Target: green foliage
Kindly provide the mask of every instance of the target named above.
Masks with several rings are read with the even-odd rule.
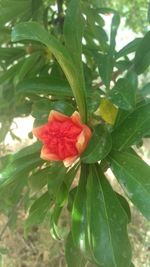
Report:
[[[150,211],[149,200],[150,186],[149,179],[150,167],[138,157],[127,152],[119,153],[121,152],[115,152],[111,154],[110,155],[111,159],[112,169],[116,177],[123,188],[125,192],[129,198],[137,207],[143,214],[147,219],[150,219]]]
[[[136,70],[137,74],[139,74],[143,73],[148,66],[149,66],[150,62],[150,55],[149,46],[148,44],[150,40],[150,32],[147,32],[143,39],[140,43],[138,48],[136,52],[135,59],[135,72]]]
[[[92,130],[92,137],[88,145],[78,161],[73,165],[66,168],[62,162],[49,162],[40,159],[41,144],[37,142],[21,150],[13,155],[5,153],[1,158],[0,165],[1,169],[0,178],[0,211],[4,213],[14,222],[17,216],[16,209],[22,201],[27,210],[28,215],[25,225],[26,235],[34,225],[38,225],[43,222],[45,218],[50,222],[50,232],[54,238],[66,240],[65,250],[68,267],[84,267],[89,261],[99,267],[129,267],[134,266],[131,262],[131,249],[127,232],[127,226],[131,221],[131,214],[129,205],[126,199],[115,191],[105,176],[105,171],[110,167],[127,196],[146,218],[150,220],[150,177],[150,168],[136,153],[138,145],[142,140],[150,135],[150,104],[149,100],[150,84],[145,82],[141,87],[139,80],[139,76],[149,69],[150,61],[149,32],[142,38],[137,38],[118,51],[116,51],[116,41],[117,31],[120,24],[120,13],[126,15],[125,7],[126,1],[115,2],[107,1],[107,5],[97,0],[87,1],[72,0],[64,1],[6,0],[5,4],[0,0],[0,29],[1,33],[0,40],[0,141],[3,145],[6,134],[10,133],[14,136],[10,126],[15,118],[31,115],[35,118],[34,127],[46,123],[50,110],[56,110],[69,116],[78,109],[82,119]],[[71,222],[69,230],[60,224],[63,209],[71,214]],[[108,34],[104,29],[106,16],[111,13],[112,19]],[[128,1],[127,8],[132,7],[134,3]],[[122,9],[119,13],[120,4],[124,4]],[[112,9],[116,5],[117,11]]]
[[[70,233],[67,238],[66,244],[66,248],[65,253],[68,266],[69,267],[76,267],[76,266],[80,267],[84,267],[86,262],[81,254],[80,255],[80,250],[75,246],[72,238],[72,234]]]
[[[27,233],[32,226],[37,225],[43,222],[44,219],[50,207],[51,201],[50,194],[49,196],[48,192],[46,192],[36,200],[33,203],[30,208],[28,217],[25,223],[25,231],[26,235]]]
[[[122,150],[134,144],[149,133],[150,129],[150,103],[141,103],[135,110],[127,115],[125,119],[121,121],[121,122],[112,133],[113,142],[113,146],[115,149]]]
[[[93,135],[87,148],[84,152],[81,157],[81,160],[86,163],[94,163],[103,159],[107,156],[110,151],[112,145],[111,136],[107,128],[102,125],[97,125],[93,131]]]
[[[89,240],[92,251],[96,261],[99,265],[101,264],[107,267],[116,266],[129,266],[131,258],[131,253],[129,241],[128,239],[126,226],[127,222],[127,216],[119,202],[114,192],[101,171],[99,167],[93,166],[89,172],[88,180],[87,185],[87,213],[89,228]]]
[[[111,6],[113,8],[119,11],[119,12],[126,20],[126,25],[132,29],[137,32],[143,32],[147,30],[148,28],[148,21],[149,17],[148,8],[148,1],[142,0],[137,0],[131,1],[125,0],[115,1],[111,0],[107,0],[104,5],[106,5],[109,7]]]
[[[113,103],[122,109],[127,110],[131,110],[135,108],[136,97],[137,81],[137,77],[135,73],[133,71],[132,73],[128,73],[128,75],[126,75],[126,77],[118,79],[115,85],[112,89],[109,94],[109,98],[112,102]]]

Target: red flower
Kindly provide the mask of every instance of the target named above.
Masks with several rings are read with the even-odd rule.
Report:
[[[55,111],[51,111],[48,119],[48,123],[40,127],[33,129],[33,134],[44,143],[41,152],[41,158],[45,160],[54,161],[63,161],[65,166],[71,165],[79,156],[85,149],[91,137],[91,131],[89,127],[82,123],[79,113],[75,111],[70,118],[69,117],[59,112]]]

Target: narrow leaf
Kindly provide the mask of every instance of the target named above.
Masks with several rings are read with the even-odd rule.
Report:
[[[102,173],[100,169],[93,166],[90,171],[88,178],[87,189],[87,202],[88,220],[90,239],[90,246],[95,257],[96,261],[100,266],[111,267],[129,267],[131,262],[131,254],[130,245],[127,234],[127,216],[118,199],[115,193],[112,189],[107,180]]]
[[[135,70],[137,74],[140,74],[146,70],[146,69],[150,64],[150,49],[149,45],[150,41],[150,31],[146,33],[146,34],[141,41],[136,52],[135,58],[134,61]]]
[[[84,267],[86,262],[85,261],[82,256],[79,249],[75,246],[74,241],[73,243],[72,233],[70,232],[67,238],[65,247],[65,251],[66,259],[68,267]]]
[[[16,90],[17,94],[22,94],[28,96],[26,95],[33,94],[39,95],[42,94],[46,95],[63,96],[68,96],[72,97],[73,95],[68,84],[62,80],[56,79],[50,77],[44,76],[40,77],[37,77],[33,79],[26,79],[19,83],[17,86]]]
[[[50,208],[51,200],[51,198],[48,192],[45,192],[41,197],[34,201],[34,202],[31,207],[29,211],[29,214],[27,219],[25,223],[25,228],[26,234],[32,226],[37,225],[42,223],[47,213]]]
[[[109,94],[109,99],[116,105],[122,109],[128,110],[132,110],[135,106],[135,97],[137,86],[136,78],[134,77],[137,76],[133,73],[128,77],[118,79],[115,85],[112,89]],[[132,78],[131,76],[132,74]],[[134,82],[133,80],[134,78]]]
[[[52,197],[53,199],[57,199],[57,195],[59,191],[65,177],[66,171],[66,169],[62,163],[56,163],[58,164],[54,164],[54,166],[51,166],[50,171],[48,182],[48,189],[49,193]]]
[[[81,1],[79,0],[73,1],[75,0],[71,0],[68,6],[64,23],[64,33],[65,45],[70,54],[72,59],[75,66],[76,75],[80,88],[77,87],[76,90],[78,90],[80,94],[81,102],[82,100],[82,105],[85,110],[85,117],[87,110],[86,112],[85,84],[82,61],[82,41],[84,25],[84,19],[81,13]]]
[[[81,157],[81,160],[86,163],[94,163],[106,157],[109,152],[110,152],[112,143],[111,142],[111,137],[106,127],[102,126],[103,125],[98,125],[94,130],[92,137],[87,147],[87,148]]]
[[[97,262],[100,266],[111,267],[129,267],[131,262],[131,255],[130,246],[127,234],[127,217],[118,200],[115,193],[112,189],[107,180],[104,176],[100,170],[93,166],[90,171],[88,178],[87,189],[87,201],[88,219],[90,238],[90,244],[94,255]]]
[[[97,62],[98,66],[99,73],[103,82],[107,89],[108,87],[109,89],[111,78],[112,80],[112,75],[114,63],[114,60],[112,54],[95,54],[95,61]]]
[[[76,246],[84,255],[90,256],[88,248],[88,240],[87,223],[86,204],[86,190],[87,172],[88,172],[87,167],[86,165],[82,165],[81,170],[80,180],[79,183],[73,206],[72,213],[72,232],[73,240]]]
[[[131,201],[132,201],[148,220],[150,220],[150,207],[149,203],[150,199],[150,168],[143,160],[138,157],[130,153],[126,152],[120,153],[122,152],[114,152],[110,154],[111,163],[111,167],[113,172],[127,195]]]
[[[121,150],[126,148],[132,145],[146,135],[146,133],[150,131],[150,103],[146,103],[141,106],[140,106],[127,116],[123,121],[115,130],[112,135],[113,147],[116,149]]]
[[[135,39],[129,43],[116,53],[116,59],[121,58],[119,57],[123,57],[127,55],[136,51],[138,46],[140,43],[142,38],[137,38]]]
[[[112,52],[115,50],[116,43],[115,39],[116,40],[117,31],[120,23],[120,17],[118,13],[116,12],[115,12],[112,19],[111,29],[110,40],[110,45]]]
[[[33,191],[38,191],[44,187],[48,182],[48,180],[50,173],[50,167],[47,167],[47,168],[40,170],[39,170],[35,173],[30,176],[29,177],[28,179],[29,185]]]
[[[131,214],[130,207],[126,199],[121,195],[117,193],[116,194],[118,199],[122,207],[125,211],[127,215],[128,219],[128,223],[132,222],[131,221]]]

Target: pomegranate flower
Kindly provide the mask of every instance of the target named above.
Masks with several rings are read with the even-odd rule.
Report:
[[[37,138],[43,142],[43,146],[41,152],[41,158],[45,160],[52,161],[63,161],[66,167],[70,166],[80,155],[85,149],[91,137],[91,131],[89,127],[81,122],[81,119],[79,113],[75,111],[71,117],[65,115],[59,112],[55,111],[51,111],[48,118],[48,123],[39,127],[33,129],[33,133]]]

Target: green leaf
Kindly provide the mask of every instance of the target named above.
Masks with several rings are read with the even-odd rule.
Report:
[[[51,166],[50,171],[48,182],[48,189],[49,193],[53,199],[57,199],[59,190],[60,190],[62,184],[65,177],[66,171],[66,169],[62,163],[57,163],[55,164],[53,165],[55,166]]]
[[[138,92],[144,97],[148,97],[149,99],[150,95],[150,83],[146,83],[148,84],[145,84],[141,90]]]
[[[99,73],[103,82],[107,89],[108,87],[109,89],[111,78],[112,80],[112,75],[114,63],[114,60],[111,54],[95,54],[95,61],[97,62]]]
[[[92,92],[88,92],[87,100],[87,104],[88,110],[90,114],[94,114],[92,113],[95,112],[98,108],[100,104],[100,98],[101,100],[99,92],[95,90],[94,92],[92,89]]]
[[[2,25],[0,30],[1,30],[0,42],[1,44],[4,43],[5,43],[5,44],[10,42],[12,40],[10,40],[11,38],[10,34],[11,36],[11,31],[9,27],[4,26],[3,28]]]
[[[103,27],[105,24],[104,20],[100,14],[99,15],[99,11],[98,9],[93,7],[89,7],[88,3],[87,5],[83,5],[82,7],[84,15],[85,13],[87,17],[88,26],[89,24],[92,28],[93,25],[95,25],[95,21],[99,26]]]
[[[112,52],[115,50],[116,42],[115,38],[116,39],[117,32],[120,22],[120,17],[118,13],[116,12],[115,11],[112,19],[111,27],[110,40],[110,47]]]
[[[71,0],[69,5],[68,6],[64,23],[64,27],[63,29],[64,33],[65,45],[69,52],[77,68],[78,65],[79,71],[83,71],[82,68],[81,58],[82,48],[82,40],[84,23],[84,19],[81,14],[81,8],[80,3],[81,5],[80,0],[73,1],[75,0]]]
[[[33,191],[38,191],[44,187],[46,185],[47,185],[50,173],[50,167],[49,167],[39,170],[35,173],[30,176],[29,177],[28,179],[29,185]]]
[[[72,168],[68,170],[65,176],[64,183],[65,183],[68,190],[69,191],[74,179],[75,179],[75,178],[77,174],[78,168],[79,170],[79,165],[77,164],[76,166],[75,164]]]
[[[0,25],[4,25],[7,22],[15,18],[16,20],[16,16],[20,17],[24,15],[28,14],[31,8],[31,1],[29,0],[24,0],[20,1],[14,0],[5,0],[5,2],[3,1],[0,2],[1,6],[0,13]]]
[[[125,57],[125,59],[121,59],[116,62],[115,61],[115,66],[118,70],[118,74],[119,72],[122,73],[126,70],[130,69],[130,68],[132,65],[132,61],[129,60],[128,57]]]
[[[68,96],[72,97],[73,96],[69,86],[67,83],[62,80],[51,78],[53,77],[44,76],[42,77],[37,77],[33,79],[26,79],[17,85],[16,91],[17,93],[22,95],[23,94],[27,96],[27,95],[32,94],[41,95],[39,94],[49,95],[60,96],[64,96],[62,97]]]
[[[116,54],[115,58],[117,59],[121,57],[123,57],[127,55],[136,51],[142,39],[143,38],[137,38],[135,39],[129,43],[116,53]]]
[[[17,161],[11,162],[8,165],[2,173],[0,173],[0,186],[2,191],[3,189],[3,188],[9,185],[13,182],[18,179],[24,178],[26,177],[27,178],[29,174],[29,172],[33,171],[33,169],[37,166],[41,165],[43,162],[37,154],[38,153],[27,156],[27,157]]]
[[[43,13],[43,9],[42,5],[44,5],[43,0],[32,0],[32,17],[34,21],[41,21],[42,24],[44,19],[43,17],[44,15]]]
[[[58,192],[57,193],[56,200],[56,204],[59,206],[57,207],[62,207],[66,204],[68,196],[68,192],[67,187],[65,183],[66,182],[63,182],[60,187]]]
[[[15,75],[17,74],[20,69],[21,65],[22,67],[23,61],[22,59],[21,61],[11,67],[7,70],[2,72],[0,72],[0,84],[7,83],[12,79],[14,79]]]
[[[53,211],[51,211],[50,218],[50,232],[53,238],[57,240],[61,240],[63,238],[62,229],[59,225],[58,227],[59,216],[60,217],[62,209],[63,208],[57,205],[53,208]]]
[[[37,165],[41,165],[43,162],[40,158],[40,150],[41,144],[37,142],[33,144],[22,149],[13,155],[9,155],[8,161],[6,167],[4,164],[5,168],[2,168],[2,170],[0,174],[1,179],[0,180],[0,185],[3,190],[3,187],[7,186],[14,182],[15,180],[20,179],[20,176],[23,179],[28,176],[29,172],[33,170]]]
[[[86,118],[86,112],[87,114],[86,107],[85,86],[85,82],[84,78],[82,60],[81,55],[82,57],[82,39],[83,35],[84,19],[81,13],[81,1],[79,0],[73,1],[75,0],[71,0],[68,6],[64,23],[64,28],[63,26],[64,33],[65,45],[70,54],[74,64],[75,65],[76,77],[78,77],[78,84],[80,87],[80,89],[77,87],[80,94],[80,98],[82,99],[82,103],[84,110],[84,115]]]
[[[68,197],[68,201],[67,208],[69,212],[72,212],[73,205],[75,198],[78,186],[77,188],[77,186],[75,187],[69,191]]]
[[[150,220],[150,207],[149,203],[150,199],[150,168],[143,160],[138,157],[130,153],[126,152],[120,153],[122,152],[112,152],[109,157],[110,157],[111,161],[111,166],[112,170],[125,192],[128,197],[143,214],[146,218]]]
[[[26,188],[27,184],[26,176],[27,177],[26,172],[24,172],[18,180],[15,180],[7,185],[7,186],[0,188],[0,211],[8,215],[9,213],[12,214],[12,219],[10,223],[10,224],[15,221],[16,221],[17,213],[17,209],[13,210],[18,204],[17,203],[21,201],[21,202],[25,200],[24,199],[26,195],[26,190],[23,189]]]
[[[135,70],[137,74],[139,74],[143,73],[150,64],[150,49],[149,45],[150,41],[150,31],[146,33],[146,34],[141,41],[136,52],[135,58],[134,61]]]
[[[103,50],[101,51],[107,52],[108,48],[108,43],[107,45],[108,38],[106,33],[103,28],[98,25],[93,25],[91,29],[94,36],[93,35],[93,40],[94,38],[99,42],[100,48]]]
[[[24,48],[18,47],[11,47],[13,48],[9,47],[10,48],[4,47],[0,47],[0,57],[2,61],[2,59],[5,60],[10,63],[10,62],[14,62],[13,61],[18,59],[20,57],[24,56],[26,52]]]
[[[128,77],[118,79],[115,85],[110,92],[108,98],[116,105],[122,109],[128,110],[132,110],[135,106],[135,102],[136,98],[135,99],[136,94],[137,84],[136,74],[134,73],[130,74],[130,76],[126,76]]]
[[[94,163],[100,160],[101,160],[107,156],[111,149],[112,144],[111,139],[111,137],[106,127],[102,125],[97,125],[93,132],[93,133],[92,137],[86,149],[82,155],[81,158],[82,161],[86,163]]]
[[[41,118],[45,119],[47,122],[48,115],[51,110],[59,111],[60,112],[69,116],[74,112],[74,108],[73,107],[69,102],[65,101],[52,101],[49,99],[41,99],[40,101],[36,101],[32,106],[32,116],[38,119]]]
[[[82,165],[81,168],[81,173],[78,187],[73,206],[72,213],[72,232],[73,240],[76,246],[81,252],[84,255],[89,258],[90,257],[91,257],[89,250],[88,243],[88,234],[87,223],[86,204],[86,185],[88,172],[87,165]]]
[[[148,4],[148,8],[147,17],[149,24],[150,22],[150,1]]]
[[[100,169],[95,166],[91,166],[88,178],[87,187],[87,206],[88,222],[90,241],[90,247],[93,253],[97,263],[101,266],[110,267],[129,267],[131,262],[131,254],[130,245],[127,234],[127,216],[118,199],[115,193],[112,189],[107,180],[104,176]]]
[[[77,69],[73,61],[69,52],[53,35],[49,35],[45,29],[39,24],[35,22],[28,22],[26,23],[21,23],[17,25],[13,28],[12,35],[12,41],[17,42],[17,41],[28,40],[32,40],[40,42],[47,46],[49,50],[53,53],[64,72],[71,87],[77,103],[83,121],[86,121],[86,113],[85,98],[85,94],[83,90],[83,86],[80,81],[80,79],[77,79]]]
[[[67,238],[65,246],[65,253],[67,264],[68,267],[84,267],[86,263],[83,257],[80,252],[80,251],[75,245],[73,241],[72,234],[71,232],[70,232]]]
[[[126,199],[121,195],[117,193],[116,194],[118,199],[122,207],[126,213],[128,218],[128,223],[132,222],[131,221],[131,214],[130,207]]]
[[[41,143],[40,142],[37,142],[33,143],[33,144],[26,147],[20,150],[16,153],[13,156],[12,161],[23,160],[23,158],[30,156],[35,153],[37,153],[39,155],[41,147]]]
[[[131,114],[131,111],[127,111],[122,109],[119,109],[117,115],[115,122],[114,129],[114,130],[118,127],[119,127],[120,124],[124,122],[123,121]]]
[[[40,54],[39,52],[36,52],[32,54],[31,53],[30,57],[25,58],[23,63],[16,76],[16,80],[19,81],[23,80],[26,75],[27,77],[27,73],[28,75],[36,65],[37,64],[39,60],[41,55]]]
[[[52,203],[51,197],[50,196],[48,192],[46,192],[36,200],[33,203],[29,211],[29,214],[27,220],[26,218],[25,226],[25,230],[26,234],[32,226],[38,225],[42,223],[47,213],[50,208],[50,206]]]
[[[148,133],[150,129],[150,103],[146,103],[141,106],[138,107],[124,119],[122,123],[116,128],[112,134],[112,138],[113,144],[114,149],[122,150],[132,145],[146,135],[147,131]]]

